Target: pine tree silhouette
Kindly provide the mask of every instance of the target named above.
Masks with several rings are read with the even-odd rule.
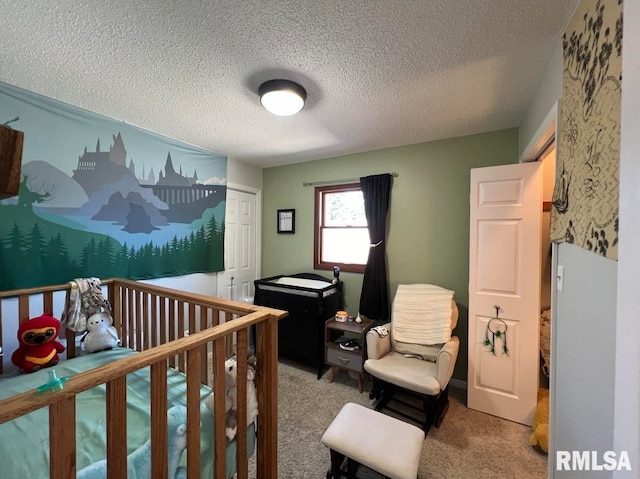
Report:
[[[96,246],[95,242],[92,237],[87,244],[82,250],[80,258],[80,263],[79,265],[83,273],[83,277],[90,276],[98,276],[95,272],[97,263],[96,258]]]
[[[7,257],[3,239],[0,239],[0,269],[5,269],[6,261],[6,257]],[[5,290],[10,288],[8,282],[9,278],[5,273],[0,276],[0,290]]]
[[[69,278],[74,276],[67,276],[67,272],[71,266],[68,253],[65,245],[59,232],[58,232],[56,236],[50,237],[46,244],[44,249],[45,253],[44,258],[45,271],[50,275],[49,279],[51,283],[62,283],[69,280]]]
[[[23,267],[23,273],[26,276],[36,280],[39,284],[46,284],[49,280],[46,274],[47,272],[44,263],[45,245],[45,241],[39,226],[38,222],[34,222],[33,226],[27,236],[25,248],[25,261]]]
[[[9,233],[6,240],[6,266],[3,276],[14,279],[12,287],[21,287],[26,284],[24,280],[23,269],[25,254],[24,248],[25,240],[16,222],[15,222]]]

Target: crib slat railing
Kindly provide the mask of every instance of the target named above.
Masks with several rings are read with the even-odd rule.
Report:
[[[53,310],[53,292],[49,291],[43,293],[43,313],[45,314],[54,315]]]
[[[230,335],[226,337],[226,353],[227,357],[229,357],[234,354],[233,353],[233,343],[234,343],[233,339],[234,339],[233,335]],[[227,322],[233,319],[233,315],[229,312],[225,312],[224,315],[224,322]]]
[[[226,444],[225,427],[225,414],[214,414],[214,478],[222,478],[226,477],[226,458],[225,449],[218,446],[221,444]],[[225,337],[220,337],[214,341],[213,348],[213,373],[214,391],[225,391]],[[225,411],[226,394],[214,394],[214,411]]]
[[[185,336],[185,319],[184,315],[185,311],[185,303],[180,300],[177,304],[177,311],[178,315],[177,320],[177,335],[179,339]],[[180,354],[178,357],[178,370],[184,373],[186,372],[186,354]]]
[[[0,401],[0,424],[45,406],[73,401],[75,395],[99,385],[124,377],[135,370],[152,365],[157,375],[166,374],[165,362],[168,357],[193,349],[197,349],[207,342],[215,341],[214,355],[215,379],[218,390],[224,391],[224,362],[225,336],[246,329],[255,324],[259,327],[257,351],[259,372],[257,379],[260,425],[258,429],[258,443],[257,458],[259,479],[277,478],[277,428],[277,395],[277,357],[272,346],[277,346],[277,319],[284,316],[284,312],[257,307],[258,311],[229,322],[134,355],[73,376],[66,382],[63,390],[54,394],[42,395],[26,392]],[[56,470],[65,471],[68,478],[71,470],[75,472],[75,464],[69,458],[75,455],[75,442],[67,441],[64,446],[53,436],[50,443],[55,445],[51,456],[56,465],[51,466]],[[214,455],[218,477],[224,477],[222,465],[226,460],[225,450],[226,446],[224,414],[216,414],[214,418],[216,443]],[[157,421],[156,429],[151,436],[163,436],[162,430],[166,428],[166,389],[152,397],[152,421]],[[214,409],[224,411],[225,394],[214,395]],[[75,431],[75,423],[65,422],[65,427],[50,429],[52,435],[58,430]],[[157,458],[161,465],[157,471],[166,470],[164,459]],[[69,408],[56,406],[59,414],[63,414]],[[188,404],[186,408],[193,407],[199,409],[199,400],[196,405]],[[59,421],[67,421],[67,416],[60,416]],[[246,395],[239,398],[239,402],[246,401]],[[268,339],[260,339],[263,334],[268,335]],[[163,449],[161,456],[166,456],[166,449]],[[159,382],[166,384],[166,377]],[[245,455],[240,462],[247,460]],[[55,479],[63,476],[51,476]],[[240,431],[241,436],[247,433]]]
[[[158,297],[159,307],[159,316],[158,323],[160,330],[160,344],[165,344],[167,341],[167,321],[166,303],[163,298]]]
[[[70,330],[66,330],[66,339],[67,343],[66,348],[66,352],[67,358],[72,358],[76,357],[76,347],[75,342],[76,334],[75,332]]]
[[[3,325],[2,316],[2,305],[0,301],[0,347],[3,347],[4,343],[3,340],[2,323]],[[2,356],[0,356],[0,375],[4,373],[3,365]]]
[[[217,308],[219,310],[228,311],[235,314],[248,314],[256,308],[249,304],[214,297],[206,295],[177,290],[170,288],[118,278],[119,279],[108,280],[104,282],[113,281],[116,286],[120,288],[133,288],[138,291],[147,292],[179,301]]]
[[[212,384],[209,384],[209,380],[207,360],[209,347],[208,343],[206,343],[201,346],[200,361],[201,359],[201,380],[202,384],[206,384],[212,387]],[[201,331],[207,328],[207,321],[209,313],[209,308],[204,307],[200,306],[200,322],[198,331]]]
[[[248,451],[247,442],[247,413],[248,405],[246,400],[242,401],[238,400],[237,405],[236,460],[237,468],[237,479],[248,479],[248,465],[246,460]],[[247,398],[247,381],[243,379],[247,377],[247,329],[237,331],[236,358],[237,356],[237,378],[241,378],[237,382],[237,389],[236,393],[238,398]]]
[[[151,367],[151,389],[154,393],[151,398],[151,438],[152,442],[151,453],[151,477],[161,479],[167,479],[167,470],[168,466],[167,449],[168,434],[167,427],[167,375],[166,360],[155,362]]]
[[[200,479],[200,410],[192,407],[187,410],[187,478]],[[201,355],[201,348],[195,348],[187,350],[187,404],[198,404],[200,400]]]
[[[142,293],[141,297],[142,301],[142,319],[143,341],[142,346],[144,350],[148,349],[152,347],[151,334],[151,327],[150,323],[154,323],[151,321],[149,307],[149,293]]]
[[[106,406],[107,442],[107,456],[110,460],[107,464],[107,477],[127,477],[127,435],[126,406],[127,392],[126,375],[108,382],[106,386],[107,403]]]
[[[19,324],[23,324],[25,322],[30,319],[30,307],[29,296],[22,295],[18,297],[18,308]]]
[[[107,294],[107,298],[110,302],[112,309],[112,316],[116,315],[115,309],[116,309],[114,304],[115,298],[115,290],[113,282],[113,280],[108,280],[107,282],[103,282],[103,284],[106,284]]]
[[[286,313],[265,308],[257,308],[257,311],[215,328],[211,328],[157,347],[95,368],[89,371],[83,372],[71,377],[64,384],[63,390],[51,395],[37,395],[31,391],[0,400],[0,424],[40,408],[47,406],[64,398],[78,394],[99,385],[128,374],[174,355],[223,337],[232,332],[263,322],[270,318],[269,311],[286,315]]]
[[[133,299],[134,292],[134,288],[127,288],[127,305],[128,313],[125,317],[129,318],[130,323],[128,326],[128,340],[127,347],[137,350],[135,340],[135,315],[136,313],[134,305],[134,297]]]
[[[277,386],[278,382],[277,327],[278,317],[270,317],[265,320],[256,324],[257,344],[256,354],[259,371],[256,379],[258,402],[258,416],[260,420],[257,437],[258,444],[257,467],[258,475],[257,479],[269,479],[277,477],[277,418],[278,396]]]
[[[124,322],[122,318],[126,317],[124,309],[125,305],[125,301],[123,301],[121,294],[117,293],[116,292],[115,284],[111,283],[108,288],[109,300],[112,307],[112,311],[113,325],[116,329],[119,338],[123,341],[126,336],[126,332],[123,328],[125,327]]]
[[[166,368],[168,359],[185,355],[200,364],[201,368],[187,367],[187,381],[196,384],[205,376],[201,369],[207,369],[207,351],[214,354],[213,366],[217,372],[218,390],[224,390],[224,361],[227,339],[237,335],[237,350],[241,377],[246,377],[246,345],[248,328],[255,325],[257,329],[256,355],[258,359],[258,373],[256,377],[260,426],[257,430],[257,447],[258,479],[277,478],[277,321],[285,316],[287,312],[194,294],[118,279],[104,281],[113,309],[114,323],[125,343],[144,350],[145,342],[133,337],[135,327],[130,322],[141,308],[134,305],[134,292],[144,291],[153,297],[150,322],[159,324],[159,337],[167,333],[164,322],[157,322],[159,317],[167,317],[165,303],[184,301],[188,304],[189,324],[190,332],[192,312],[200,310],[200,330],[190,335],[72,377],[65,383],[64,390],[48,395],[36,395],[32,392],[23,393],[0,401],[0,424],[46,406],[50,407],[50,420],[64,427],[51,427],[50,432],[65,431],[69,438],[50,437],[51,447],[51,470],[56,472],[53,478],[75,476],[75,413],[72,422],[68,418],[69,403],[75,404],[75,395],[104,383],[110,384],[107,388],[111,390],[108,409],[111,418],[108,422],[109,477],[122,477],[126,472],[126,416],[122,408],[126,408],[126,375],[135,370],[150,366],[158,371],[164,371],[164,388],[161,394],[154,394],[152,400],[153,415],[159,438],[159,445],[151,445],[158,457],[154,462],[159,477],[166,473],[166,423]],[[238,389],[239,425],[237,434],[238,448],[237,456],[238,478],[247,478],[246,383]],[[224,414],[214,415],[216,443],[214,454],[216,461],[216,476],[225,477],[226,469]],[[18,297],[19,319],[29,316],[29,296],[48,291],[67,291],[71,288],[67,284],[49,287],[0,293],[0,298]],[[199,414],[199,397],[197,403],[188,402],[187,414]],[[215,395],[216,409],[224,411],[224,395]],[[173,312],[174,320],[169,322],[169,337],[175,323],[175,309],[169,308],[169,317]],[[213,328],[219,322],[221,314],[225,314],[225,323]],[[192,458],[191,462],[194,468],[200,462]]]
[[[49,406],[50,459],[50,479],[66,479],[76,476],[76,441],[75,410],[75,396],[69,396],[53,403]]]
[[[169,313],[168,320],[169,324],[168,325],[168,339],[170,342],[176,340],[176,303],[175,299],[169,299],[168,304]],[[176,355],[169,357],[169,366],[175,369],[176,365]]]
[[[135,305],[134,303],[135,310],[136,340],[136,350],[140,351],[145,349],[143,339],[145,333],[145,329],[143,326],[143,314],[141,306],[141,300],[142,292],[137,292],[134,294],[135,300]]]

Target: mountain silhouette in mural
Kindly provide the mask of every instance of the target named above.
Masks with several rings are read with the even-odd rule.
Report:
[[[168,224],[167,219],[160,213],[156,207],[147,201],[138,192],[130,192],[125,198],[119,190],[111,195],[108,201],[91,219],[101,221],[109,221],[123,225],[127,225],[131,222],[128,218],[129,213],[133,210],[134,206],[142,209],[146,216],[141,220],[153,226],[163,226]],[[136,218],[142,218],[141,214],[137,213]],[[141,229],[148,230],[146,226]],[[124,228],[127,232],[132,230]],[[136,229],[135,225],[130,228]]]
[[[150,189],[142,187],[133,176],[123,176],[116,182],[101,186],[101,189],[94,192],[89,199],[75,214],[82,216],[94,217],[109,202],[114,193],[118,192],[125,198],[132,193],[136,193],[147,203],[151,204],[155,209],[160,211],[168,209],[168,206],[154,195]],[[160,222],[155,224],[159,226]]]
[[[129,211],[126,217],[126,226],[122,229],[130,233],[151,233],[151,231],[160,229],[152,224],[149,216],[142,205],[133,203],[129,203]]]
[[[128,203],[141,205],[150,223],[155,226],[162,226],[171,223],[180,223],[187,224],[201,217],[205,210],[214,207],[226,199],[226,186],[217,184],[201,184],[196,170],[191,177],[183,174],[182,167],[176,172],[170,151],[167,155],[164,166],[158,173],[158,180],[154,183],[150,180],[155,177],[151,171],[145,180],[136,178],[136,165],[131,159],[127,168],[127,153],[122,136],[119,132],[113,139],[108,151],[102,151],[98,139],[95,152],[89,152],[85,146],[84,152],[78,159],[77,167],[73,172],[73,179],[82,186],[89,199],[75,214],[83,216],[88,216],[97,221],[114,221],[120,224],[127,224],[126,216],[131,210],[122,203],[134,192],[140,196]],[[134,215],[137,219],[142,216]],[[117,191],[120,195],[114,196]]]

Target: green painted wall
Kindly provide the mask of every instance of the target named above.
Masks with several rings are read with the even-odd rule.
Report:
[[[460,319],[455,334],[461,338],[461,350],[453,377],[463,380],[467,379],[468,273],[469,245],[469,169],[518,162],[518,133],[517,128],[393,148],[297,164],[263,169],[262,254],[262,277],[313,271],[314,187],[301,185],[306,182],[352,178],[393,171],[400,175],[393,179],[389,216],[387,254],[391,301],[399,283],[432,283],[455,291],[455,297],[460,309]],[[352,315],[358,311],[362,274],[343,273],[345,307]],[[295,234],[276,234],[276,209],[296,208]],[[314,271],[331,278],[331,271]]]

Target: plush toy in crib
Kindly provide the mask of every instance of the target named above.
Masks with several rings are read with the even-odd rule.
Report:
[[[19,343],[19,347],[12,355],[11,359],[14,364],[28,374],[44,368],[56,365],[59,361],[58,353],[61,353],[66,349],[57,339],[59,333],[60,325],[59,320],[50,315],[45,314],[41,316],[33,318],[20,325],[18,331],[17,336]]]
[[[121,343],[116,330],[112,325],[112,319],[110,315],[104,312],[100,312],[89,317],[86,324],[87,332],[82,341],[83,347],[87,352],[92,353],[109,349],[117,346]]]
[[[230,441],[235,437],[237,430],[237,361],[235,356],[225,360],[225,434]],[[258,405],[254,382],[255,377],[257,360],[255,356],[250,356],[247,360],[247,425],[251,424],[256,418],[258,414]],[[212,412],[214,409],[214,393],[212,392],[205,400],[205,404]]]
[[[167,443],[168,451],[167,457],[168,467],[168,479],[186,479],[186,469],[179,464],[187,443],[186,435],[187,413],[186,406],[174,406],[167,410],[168,426],[168,439]],[[127,458],[127,477],[138,479],[151,479],[151,440],[149,440],[130,454]],[[84,468],[77,473],[77,479],[103,479],[107,477],[107,469],[106,458]]]

